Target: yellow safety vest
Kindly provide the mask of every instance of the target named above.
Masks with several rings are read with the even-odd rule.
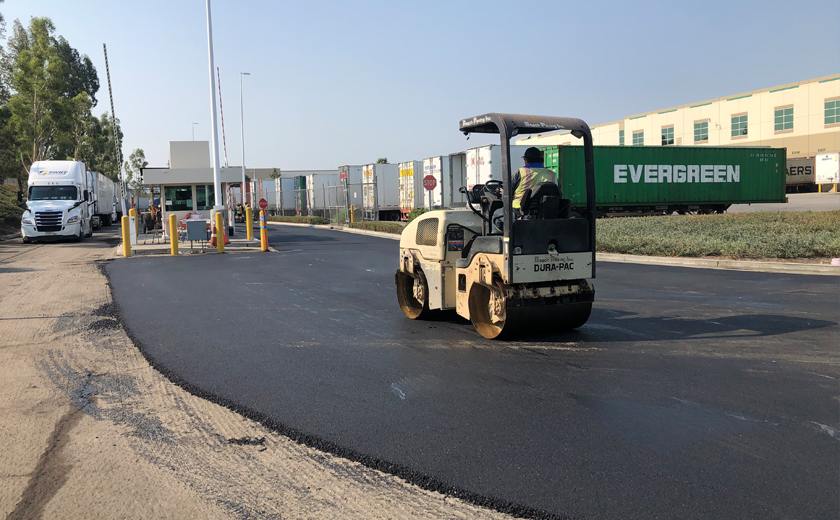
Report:
[[[521,200],[525,190],[532,189],[537,185],[541,183],[548,182],[556,183],[556,175],[552,170],[545,168],[519,168],[520,182],[515,191],[512,207],[520,210]]]

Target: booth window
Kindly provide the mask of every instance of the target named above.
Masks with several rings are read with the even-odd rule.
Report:
[[[196,185],[196,209],[200,211],[203,210],[212,210],[216,203],[215,202],[214,185]],[[221,204],[225,202],[223,192]]]
[[[172,211],[193,211],[192,186],[164,186],[165,208],[167,212]]]

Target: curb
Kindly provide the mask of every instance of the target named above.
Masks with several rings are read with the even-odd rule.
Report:
[[[726,270],[766,272],[773,273],[840,276],[840,267],[825,264],[806,264],[792,263],[711,259],[701,258],[685,258],[632,255],[598,252],[597,260],[611,262],[699,268]]]
[[[683,258],[633,255],[597,252],[597,259],[601,261],[620,263],[628,263],[682,267],[728,270],[794,274],[840,276],[840,267],[826,264],[806,264],[779,262],[728,260],[697,258]],[[279,225],[325,229],[372,236],[394,240],[400,240],[400,235],[389,233],[363,230],[326,225],[319,225],[273,222],[269,223]]]

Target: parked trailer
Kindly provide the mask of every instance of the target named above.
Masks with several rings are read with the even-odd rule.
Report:
[[[277,215],[286,216],[292,216],[297,215],[297,209],[295,193],[297,188],[298,181],[298,177],[281,178],[275,179],[276,203],[276,209]]]
[[[799,158],[787,159],[786,191],[789,193],[800,192],[810,192],[816,190],[815,177],[815,157],[808,158]]]
[[[815,156],[815,181],[819,186],[821,192],[830,190],[832,184],[836,193],[840,181],[840,153],[822,153]]]
[[[363,167],[363,183],[362,196],[364,214],[364,218],[370,220],[384,220],[397,221],[401,219],[400,202],[400,194],[399,179],[400,169],[397,164],[368,164]]]
[[[117,208],[119,201],[118,197],[119,189],[118,185],[105,175],[97,172],[90,172],[94,179],[94,210],[93,215],[98,221],[94,227],[109,226],[117,220]]]
[[[596,190],[596,210],[598,215],[658,215],[677,213],[723,213],[733,204],[772,203],[785,202],[786,152],[785,148],[773,148],[669,146],[663,147],[595,146],[594,151]],[[582,214],[585,208],[584,148],[580,146],[552,146],[545,149],[545,166],[558,173],[564,197],[572,200],[573,210]]]
[[[399,182],[400,210],[405,219],[414,209],[424,208],[428,207],[422,182],[423,172],[423,161],[409,161],[399,163]]]
[[[490,180],[502,180],[501,165],[501,145],[487,145],[480,147],[469,149],[465,152],[466,166],[466,176],[467,188],[471,189],[476,184],[484,184]],[[522,156],[529,146],[511,145],[510,150],[511,172],[514,172],[525,164]]]
[[[332,173],[328,174],[310,174],[306,175],[306,196],[309,215],[330,218],[330,207],[344,207],[345,203],[343,197],[343,186],[337,173]]]

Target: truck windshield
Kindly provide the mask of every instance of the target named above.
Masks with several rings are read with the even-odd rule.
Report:
[[[32,186],[29,191],[28,200],[32,201],[39,200],[77,200],[77,188],[74,186],[63,186],[52,185],[48,186]]]

